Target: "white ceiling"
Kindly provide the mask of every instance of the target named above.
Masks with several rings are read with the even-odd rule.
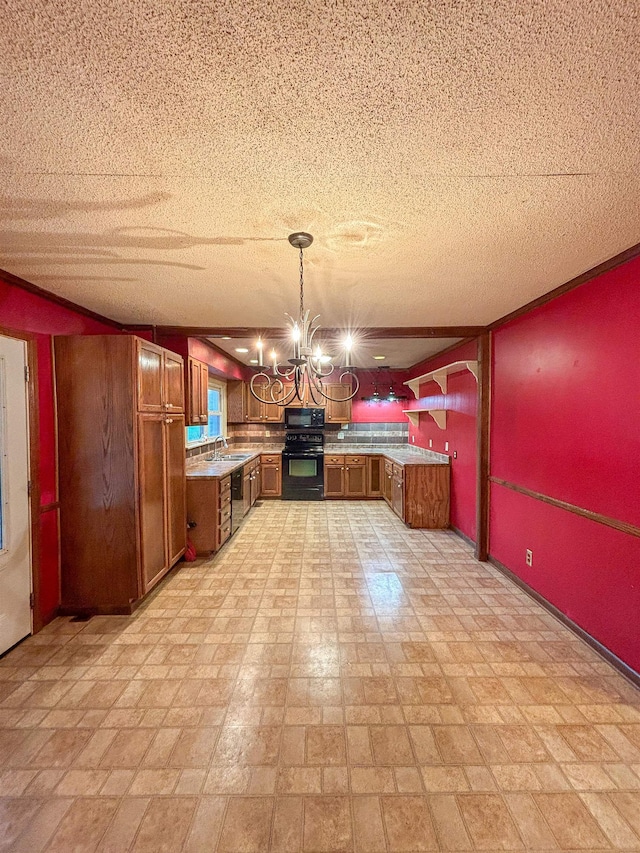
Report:
[[[404,369],[413,366],[461,340],[456,338],[405,339],[401,338],[385,339],[370,339],[364,331],[355,337],[352,353],[352,366],[373,371],[379,368]],[[257,359],[256,338],[240,338],[226,339],[218,336],[208,338],[214,345],[228,353],[245,365],[249,365],[252,359]],[[270,353],[275,349],[279,361],[286,362],[290,355],[291,345],[289,341],[264,339],[264,361],[270,363]],[[317,342],[321,347],[322,351],[333,356],[336,364],[341,363],[344,351],[335,340],[323,341],[319,332]],[[249,353],[237,353],[236,348],[247,348]],[[386,357],[380,360],[373,357],[381,355]]]
[[[117,2],[113,0],[1,2],[0,65],[2,88],[0,267],[120,322],[207,326],[278,326],[297,306],[297,256],[285,239],[292,230],[310,230],[316,240],[306,253],[307,302],[327,326],[484,325],[640,241],[640,21],[635,0],[460,0],[390,3],[383,0],[297,4],[275,0],[194,0]]]

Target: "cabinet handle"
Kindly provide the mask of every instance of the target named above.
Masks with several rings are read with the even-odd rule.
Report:
[[[170,424],[168,423],[173,423],[173,418],[165,418],[165,423]]]
[[[346,468],[347,472],[349,469],[348,465]]]

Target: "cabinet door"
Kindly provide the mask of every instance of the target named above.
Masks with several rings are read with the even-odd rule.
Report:
[[[162,576],[168,567],[168,560],[166,514],[165,464],[166,448],[165,417],[161,414],[139,414],[138,419],[138,454],[139,504],[142,586],[146,593]]]
[[[251,507],[251,473],[247,466],[243,470],[243,516],[246,516]]]
[[[199,362],[200,374],[200,411],[201,423],[206,424],[208,421],[208,416],[209,406],[208,402],[209,380],[209,372],[208,365],[205,363]]]
[[[384,463],[383,486],[383,496],[387,503],[391,506],[393,497],[393,466],[389,463]]]
[[[345,497],[365,497],[366,493],[366,464],[363,463],[359,464],[346,464],[345,469]]]
[[[137,407],[140,412],[163,412],[163,348],[138,338],[136,342],[137,348]]]
[[[257,467],[252,470],[250,483],[251,485],[251,498],[250,503],[253,508],[258,498],[260,491],[260,481],[259,467]]]
[[[383,480],[384,472],[382,462],[382,457],[376,456],[372,456],[367,458],[367,497],[381,497],[383,492]]]
[[[324,469],[324,494],[327,498],[344,496],[344,465],[340,464],[325,464]]]
[[[393,484],[392,503],[393,509],[400,518],[404,520],[403,491],[403,480],[402,476],[398,474],[394,474],[392,480]]]
[[[185,407],[184,404],[184,365],[182,357],[167,350],[163,350],[163,398],[164,408],[170,412],[183,412]]]
[[[200,363],[195,359],[189,357],[188,362],[188,408],[187,412],[189,425],[201,425],[202,421],[201,390],[201,378]]]
[[[327,392],[330,397],[336,398],[338,402],[331,400],[326,401],[326,420],[333,423],[345,423],[350,422],[352,415],[352,400],[343,400],[347,395],[351,393],[351,386],[347,384],[332,384],[327,386]]]
[[[227,382],[227,423],[241,423],[245,421],[246,383],[239,380],[231,380]]]
[[[173,565],[186,549],[186,495],[185,450],[184,442],[185,432],[185,420],[183,415],[172,414],[165,419],[166,472],[167,528],[168,552],[168,566]]]
[[[254,397],[249,388],[248,385],[245,385],[245,421],[254,422],[263,422],[263,412],[264,404],[259,400]],[[261,393],[259,389],[257,393]]]
[[[263,406],[263,416],[262,420],[265,422],[274,423],[284,423],[284,407],[273,404],[265,404]]]
[[[261,466],[261,494],[266,497],[281,497],[281,467],[280,463],[263,463]]]

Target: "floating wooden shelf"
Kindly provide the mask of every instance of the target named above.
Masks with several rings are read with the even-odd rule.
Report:
[[[438,409],[417,408],[415,409],[403,410],[403,412],[409,419],[414,426],[418,426],[419,422],[419,416],[421,412],[426,412],[432,417],[440,429],[444,430],[446,427],[446,410]]]
[[[478,362],[474,360],[468,360],[454,362],[430,372],[414,378],[403,383],[410,387],[416,399],[419,399],[419,388],[422,383],[433,380],[439,385],[443,394],[447,394],[447,375],[455,373],[467,369],[472,373],[477,381],[478,379]]]

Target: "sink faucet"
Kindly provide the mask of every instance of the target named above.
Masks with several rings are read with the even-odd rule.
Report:
[[[222,458],[221,450],[217,448],[218,442],[221,442],[225,449],[229,447],[227,441],[223,435],[219,435],[214,439],[213,446],[213,454],[207,457],[207,461],[218,460]]]

